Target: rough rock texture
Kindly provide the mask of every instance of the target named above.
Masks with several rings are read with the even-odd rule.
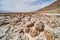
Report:
[[[50,5],[51,7],[48,6],[47,8],[42,9],[43,11],[41,11],[40,10],[35,12],[28,12],[28,13],[17,13],[16,15],[15,13],[12,14],[12,13],[9,14],[9,13],[5,13],[5,14],[2,13],[2,14],[0,14],[0,40],[60,40],[60,0],[56,2],[51,5]],[[45,11],[45,10],[48,10],[48,11]],[[51,10],[52,8],[53,10]],[[54,8],[54,9],[53,8]],[[44,11],[45,11],[45,12]]]
[[[27,14],[12,14],[14,15],[8,14],[0,14],[0,40],[60,40],[60,15],[51,15],[44,14],[42,13],[43,14],[39,13],[35,14],[37,13],[31,14],[32,13],[25,15]]]

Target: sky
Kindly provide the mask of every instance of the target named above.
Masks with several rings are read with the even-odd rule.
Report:
[[[31,12],[37,10],[38,10],[47,6],[51,4],[57,0],[0,0],[0,12]]]

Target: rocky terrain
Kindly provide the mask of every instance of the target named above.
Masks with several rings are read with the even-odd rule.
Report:
[[[27,14],[12,14],[14,15],[9,14],[5,15],[6,14],[2,15],[4,14],[0,14],[0,40],[60,40],[60,15],[49,15],[45,14],[41,13],[43,14],[39,13],[35,14],[37,13],[31,13],[29,14],[25,15]]]
[[[0,13],[0,40],[60,40],[60,4],[59,6],[60,0],[54,3],[52,4],[54,5],[51,5],[48,7],[38,11],[34,12],[22,13],[24,12],[20,13]],[[50,6],[51,6],[51,7],[50,8]],[[46,10],[48,11],[45,11]]]

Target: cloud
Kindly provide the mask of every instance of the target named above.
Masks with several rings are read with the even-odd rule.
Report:
[[[49,5],[57,0],[1,0],[0,3],[0,10],[3,10],[13,12],[29,12],[37,10]]]

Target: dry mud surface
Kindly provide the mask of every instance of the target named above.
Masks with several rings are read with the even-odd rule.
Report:
[[[0,14],[0,40],[60,40],[60,15],[56,15],[52,14],[54,15],[49,15],[37,13],[38,14],[7,14],[9,15],[4,14]]]

